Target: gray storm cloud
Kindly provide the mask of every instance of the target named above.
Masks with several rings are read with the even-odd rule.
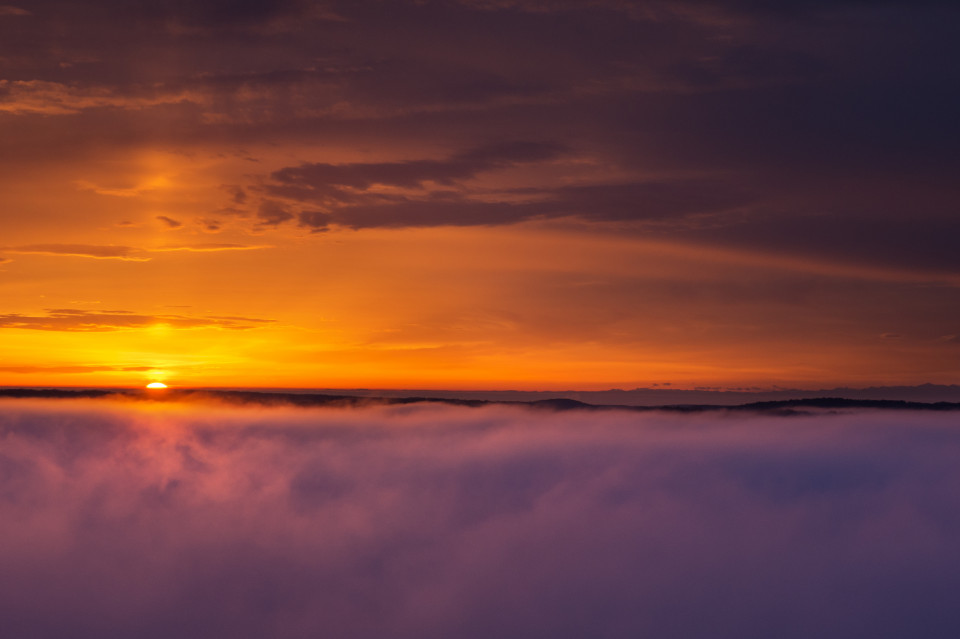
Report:
[[[418,405],[348,409],[239,408],[166,403],[50,402],[0,402],[0,620],[17,637],[723,637],[956,637],[960,627],[956,596],[960,592],[959,435],[956,415],[906,412],[859,412],[797,416],[560,411]]]

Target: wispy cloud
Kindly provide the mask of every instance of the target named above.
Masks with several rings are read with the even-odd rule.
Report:
[[[141,249],[128,246],[77,244],[34,244],[28,245],[0,247],[2,250],[13,253],[53,255],[60,256],[85,257],[99,259],[115,259],[133,261],[145,261],[150,259],[139,254]]]
[[[152,252],[175,252],[179,251],[190,252],[206,252],[259,250],[273,248],[273,245],[246,245],[230,243],[196,243],[194,244],[168,245],[146,249]]]
[[[58,374],[63,373],[67,374],[109,372],[142,372],[153,370],[152,366],[132,365],[119,366],[115,365],[46,365],[42,366],[32,365],[21,365],[15,366],[1,365],[0,372],[23,374]]]
[[[149,248],[110,245],[68,244],[40,244],[0,247],[0,249],[11,253],[48,255],[53,256],[80,257],[99,259],[113,259],[131,261],[148,261],[152,258],[146,253],[185,252],[207,252],[257,250],[274,248],[270,245],[247,245],[231,243],[196,243],[192,244],[184,244],[166,245]]]
[[[56,82],[40,80],[0,80],[0,92],[4,96],[0,101],[0,111],[17,115],[31,114],[52,115],[66,115],[79,113],[87,109],[104,108],[119,108],[127,110],[138,110],[160,105],[203,101],[201,97],[186,92],[160,93],[152,95],[124,95],[111,88],[101,87],[78,87]]]
[[[0,16],[27,16],[32,15],[31,12],[21,8],[9,5],[0,5]]]
[[[124,310],[94,311],[67,308],[65,309],[48,309],[45,315],[0,314],[0,328],[76,332],[95,332],[158,326],[166,326],[174,328],[213,328],[239,330],[252,328],[271,323],[275,320],[257,318],[212,316],[158,315],[146,315]]]

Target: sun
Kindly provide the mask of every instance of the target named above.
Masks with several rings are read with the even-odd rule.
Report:
[[[146,388],[149,389],[164,389],[168,388],[167,385],[161,382],[152,382],[148,384],[147,383]]]

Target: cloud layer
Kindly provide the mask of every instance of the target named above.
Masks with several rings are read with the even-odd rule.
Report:
[[[957,8],[949,2],[781,2],[774,8],[752,1],[546,2],[283,1],[134,3],[96,0],[79,7],[57,0],[35,0],[29,11],[10,5],[1,16],[0,116],[8,158],[56,158],[100,151],[171,147],[198,154],[240,146],[265,159],[271,147],[303,144],[300,162],[241,176],[253,193],[248,217],[271,228],[288,221],[319,230],[332,223],[351,228],[498,224],[565,216],[603,222],[665,221],[657,228],[677,237],[741,248],[767,246],[803,255],[906,267],[957,269],[956,253],[947,239],[955,236],[956,158],[957,64]],[[546,181],[527,166],[565,155],[578,160]],[[542,151],[522,158],[475,155],[478,148],[516,149],[533,141]],[[520,183],[538,196],[527,202],[502,187]],[[431,179],[456,191],[422,188]],[[399,187],[401,192],[369,191],[378,184]],[[498,180],[483,175],[497,167]]]
[[[6,401],[0,405],[0,563],[0,616],[13,635],[37,637],[509,637],[954,637],[960,628],[954,597],[960,584],[960,520],[956,513],[960,438],[951,415],[870,412],[794,417],[555,412],[493,407],[474,409],[421,405],[344,410],[246,409],[192,405]]]

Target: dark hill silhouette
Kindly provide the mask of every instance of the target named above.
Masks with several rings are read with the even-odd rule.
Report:
[[[9,388],[0,390],[0,398],[19,399],[110,399],[129,401],[161,401],[216,402],[234,405],[319,407],[358,407],[376,405],[405,405],[417,403],[431,403],[470,407],[494,405],[509,405],[556,411],[585,410],[669,411],[686,413],[708,411],[748,411],[785,414],[801,414],[810,410],[871,409],[896,410],[950,411],[960,410],[960,402],[924,402],[889,399],[853,399],[841,397],[821,397],[752,402],[734,405],[722,404],[671,404],[656,406],[616,405],[598,405],[567,398],[551,398],[528,401],[508,401],[410,396],[402,397],[359,396],[321,393],[194,389],[137,390],[129,389],[63,389]]]

